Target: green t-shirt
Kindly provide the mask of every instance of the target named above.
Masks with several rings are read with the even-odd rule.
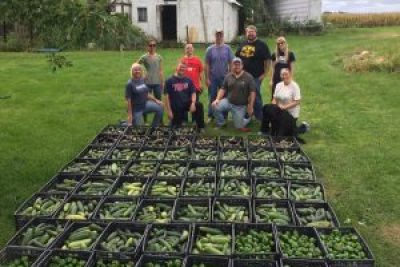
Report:
[[[160,55],[156,54],[152,56],[151,57],[148,53],[142,56],[141,56],[139,60],[139,64],[143,64],[146,70],[147,74],[145,80],[147,84],[161,84],[160,75],[160,70],[161,66],[162,58]]]
[[[249,96],[251,92],[256,92],[256,86],[253,77],[248,72],[244,72],[240,77],[236,77],[234,74],[230,73],[225,77],[223,85],[223,89],[225,90],[227,97],[230,103],[234,105],[247,105]]]

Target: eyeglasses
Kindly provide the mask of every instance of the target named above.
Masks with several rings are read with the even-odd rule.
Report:
[[[156,44],[150,44],[147,46],[152,47],[156,47]]]

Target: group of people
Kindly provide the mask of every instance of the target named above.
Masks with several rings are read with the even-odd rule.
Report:
[[[261,122],[260,133],[278,136],[293,136],[299,132],[295,122],[299,116],[301,95],[299,86],[292,79],[294,71],[295,55],[289,48],[284,36],[277,39],[275,52],[271,53],[266,43],[257,38],[257,30],[255,26],[247,26],[246,31],[246,39],[238,48],[234,55],[230,46],[224,43],[224,31],[219,29],[215,31],[215,43],[208,47],[205,54],[204,66],[201,59],[194,55],[194,46],[189,43],[185,45],[185,54],[179,61],[174,74],[164,81],[163,68],[163,59],[156,51],[156,40],[149,40],[147,53],[140,57],[131,67],[131,77],[127,84],[125,94],[128,106],[128,125],[143,125],[147,113],[155,113],[151,126],[156,127],[162,123],[163,111],[167,112],[171,127],[178,127],[188,120],[188,114],[192,113],[192,119],[201,133],[205,129],[204,107],[199,99],[204,90],[203,85],[207,86],[208,92],[208,116],[207,123],[214,121],[217,128],[224,127],[229,112],[232,113],[234,127],[241,131],[246,132],[251,131],[247,126],[253,117]],[[271,73],[270,81],[272,100],[270,104],[263,105],[261,87],[263,80]],[[161,100],[164,93],[164,101]]]

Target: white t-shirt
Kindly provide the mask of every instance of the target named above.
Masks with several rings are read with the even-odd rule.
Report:
[[[277,104],[281,104],[285,105],[292,101],[301,100],[300,89],[296,82],[292,81],[287,85],[285,85],[283,81],[277,84],[274,94],[274,98],[276,99]],[[298,105],[287,110],[294,118],[298,118],[300,113],[300,104],[298,104]]]

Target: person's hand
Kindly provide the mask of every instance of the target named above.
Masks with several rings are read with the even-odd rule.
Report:
[[[211,83],[210,79],[207,79],[206,82],[207,87],[210,87]]]
[[[132,115],[128,115],[128,119],[127,122],[128,126],[132,126],[133,124],[133,120]]]
[[[272,87],[273,83],[272,78],[269,83],[270,87]]]
[[[247,112],[250,118],[253,114],[254,110],[253,106],[249,105],[247,107]]]
[[[192,103],[190,107],[190,112],[192,113],[196,112],[196,108],[195,103]]]
[[[258,77],[258,80],[262,82],[265,77],[265,76],[263,73],[262,75]]]
[[[169,120],[172,120],[174,116],[173,115],[172,111],[168,111],[168,116]]]
[[[278,107],[283,110],[285,110],[285,108],[283,104],[278,104]]]
[[[156,102],[156,104],[160,105],[162,108],[164,105],[164,103],[162,101],[158,100],[154,101]]]
[[[212,107],[215,108],[218,106],[219,102],[219,100],[217,99],[212,102]]]

